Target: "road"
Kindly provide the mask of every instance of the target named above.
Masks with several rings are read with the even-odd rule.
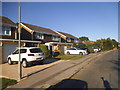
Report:
[[[109,90],[111,90],[111,88],[118,88],[118,70],[120,70],[120,67],[118,67],[118,51],[114,51],[110,52],[106,54],[101,57],[100,57],[93,61],[83,69],[79,71],[70,78],[69,79],[65,79],[53,86],[50,88],[56,88],[54,87],[61,88],[107,88],[105,89],[109,88]]]
[[[113,51],[103,52],[95,54],[91,54],[87,56],[86,57],[79,60],[74,60],[62,62],[58,64],[54,65],[49,68],[38,71],[31,74],[27,76],[28,77],[22,80],[17,84],[13,86],[9,87],[10,88],[46,88],[50,89],[57,86],[58,87],[64,87],[71,88],[75,87],[77,88],[81,87],[94,88],[103,88],[104,86],[102,82],[103,82],[101,78],[102,76],[105,80],[103,81],[108,81],[107,87],[110,82],[110,87],[117,88],[118,86],[117,79],[118,81],[118,69],[117,64],[118,66],[118,60],[117,56],[118,54],[116,50]]]

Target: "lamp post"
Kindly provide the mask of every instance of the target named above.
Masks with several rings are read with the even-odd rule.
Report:
[[[21,29],[20,25],[21,19],[21,11],[20,0],[19,0],[18,5],[18,25],[19,39],[19,44],[18,42],[19,50],[18,48],[19,52],[19,56],[18,67],[18,80],[20,81],[22,76],[22,72],[21,61],[21,55],[20,51],[21,45]]]

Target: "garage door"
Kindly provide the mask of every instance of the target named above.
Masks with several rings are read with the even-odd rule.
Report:
[[[7,62],[7,56],[13,52],[16,48],[17,46],[18,48],[18,44],[5,44],[3,45],[4,49],[3,47],[4,58],[4,62]]]

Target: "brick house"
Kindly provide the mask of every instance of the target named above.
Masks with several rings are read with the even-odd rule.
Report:
[[[81,41],[76,37],[70,34],[58,31],[55,32],[57,33],[62,36],[61,37],[61,39],[62,37],[61,42],[68,43],[77,43]]]
[[[0,57],[0,63],[8,62],[7,61],[7,56],[12,52],[18,47],[18,40],[19,42],[18,37],[18,32],[17,23],[16,25],[13,21],[6,17],[2,16],[0,16],[0,54],[1,52]],[[22,41],[21,39],[21,44],[25,46],[27,42],[28,43],[32,42],[36,43],[40,43],[40,41],[38,42],[39,41],[34,41],[23,39]]]
[[[53,47],[54,45],[53,51],[57,51],[61,50],[61,53],[64,54],[65,50],[68,48],[72,47],[72,43],[77,43],[81,41],[76,37],[70,34],[61,32],[59,31],[53,31],[60,35],[61,38],[59,43],[51,42],[45,43],[45,44],[50,46]]]
[[[23,23],[21,23],[21,39],[24,40],[30,40],[37,41],[41,41],[41,44],[45,44],[47,42],[60,42],[60,35],[53,31],[53,30],[46,28],[44,28],[39,26]]]

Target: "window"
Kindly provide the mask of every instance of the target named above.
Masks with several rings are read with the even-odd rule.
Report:
[[[44,34],[38,33],[35,34],[35,35],[37,39],[44,39]]]
[[[79,41],[76,39],[74,39],[74,43],[77,43]]]
[[[19,50],[18,49],[14,51],[13,54],[18,54],[19,52]]]
[[[66,50],[77,50],[74,48],[69,48]]]
[[[39,48],[33,48],[35,49],[30,49],[30,52],[33,53],[41,53],[43,51]]]
[[[22,49],[21,48],[20,53],[26,53],[27,50],[26,49]]]
[[[11,28],[9,27],[0,27],[0,35],[11,35]]]
[[[71,38],[67,38],[67,42],[71,42]]]
[[[26,53],[28,51],[25,49],[20,49],[20,53]],[[17,49],[17,50],[12,53],[14,54],[19,54],[19,49]]]
[[[58,41],[59,39],[59,37],[57,36],[52,36],[52,40]]]

